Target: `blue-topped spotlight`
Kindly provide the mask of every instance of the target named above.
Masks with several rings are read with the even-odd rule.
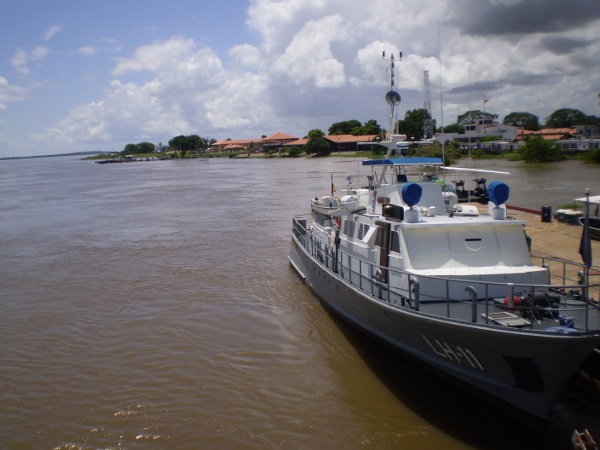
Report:
[[[502,182],[498,181],[494,181],[489,184],[488,190],[488,194],[489,198],[496,206],[490,211],[493,218],[497,220],[502,220],[506,218],[506,211],[503,206],[509,198],[510,189],[508,185]]]
[[[503,205],[508,200],[509,196],[510,190],[509,186],[504,183],[500,181],[494,181],[489,184],[488,190],[488,194],[491,201],[498,206]]]
[[[401,194],[404,202],[406,204],[411,208],[419,202],[421,198],[422,194],[422,187],[416,183],[410,182],[403,186]]]
[[[413,182],[409,182],[402,187],[401,194],[403,202],[408,205],[409,209],[405,211],[404,218],[405,222],[411,223],[415,223],[419,221],[419,214],[417,210],[413,208],[421,200],[422,192],[422,187],[418,184]]]

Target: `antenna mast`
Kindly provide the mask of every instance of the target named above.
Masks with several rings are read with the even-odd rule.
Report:
[[[431,107],[430,91],[429,78],[429,73],[426,69],[424,72],[424,108],[426,112],[426,117],[424,118],[423,129],[423,139],[428,139],[433,136],[433,129]]]
[[[389,131],[390,137],[392,134],[396,134],[397,122],[394,126],[394,130],[392,133],[392,128],[394,121],[394,115],[395,107],[400,104],[401,100],[401,96],[395,89],[395,83],[394,79],[395,75],[395,57],[392,52],[390,59],[386,59],[385,51],[384,50],[382,56],[385,61],[390,61],[389,73],[390,89],[386,95],[386,100],[390,107]],[[402,52],[399,52],[398,62],[402,60]]]

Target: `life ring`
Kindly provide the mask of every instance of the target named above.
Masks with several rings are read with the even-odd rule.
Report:
[[[336,216],[335,220],[335,224],[338,229],[342,228],[341,227],[341,218],[340,216]]]

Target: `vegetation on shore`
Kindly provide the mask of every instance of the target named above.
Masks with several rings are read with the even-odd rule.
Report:
[[[109,158],[117,158],[131,155],[137,158],[180,159],[212,158],[216,157],[243,158],[299,157],[304,155],[315,156],[330,156],[332,149],[322,130],[314,129],[308,132],[306,145],[299,146],[288,146],[278,151],[257,152],[251,142],[248,148],[237,152],[211,152],[210,148],[217,140],[193,135],[186,136],[180,135],[171,139],[166,147],[161,143],[155,145],[149,142],[131,143],[126,145],[122,152],[110,154]],[[395,128],[397,133],[406,135],[414,143],[416,136],[422,136],[424,130],[423,124],[429,121],[431,131],[450,133],[465,133],[465,125],[473,122],[473,118],[498,119],[497,114],[475,110],[459,115],[455,123],[436,130],[436,124],[427,111],[423,108],[405,112],[405,119],[396,121]],[[517,150],[502,154],[489,154],[480,149],[471,151],[470,157],[478,159],[489,158],[504,158],[512,161],[519,160],[529,163],[561,161],[567,157],[555,143],[544,139],[537,134],[527,138],[524,146]],[[586,115],[579,110],[564,108],[556,111],[546,118],[543,128],[568,128],[578,125],[600,125],[600,118],[592,115]],[[363,124],[355,119],[332,124],[328,130],[328,135],[369,135],[378,136],[374,140],[382,139],[387,133],[375,120],[370,120]],[[504,117],[502,123],[534,131],[541,129],[539,117],[527,112],[513,112]],[[441,145],[437,143],[425,146],[418,146],[412,143],[410,151],[411,155],[442,157]],[[446,142],[444,153],[446,165],[465,155],[456,142]],[[578,158],[587,163],[600,163],[600,149],[591,149],[581,154]],[[375,143],[369,152],[343,153],[344,156],[380,157],[383,149]],[[85,159],[107,159],[106,153]],[[494,135],[481,140],[498,139]],[[425,140],[433,136],[423,136]]]

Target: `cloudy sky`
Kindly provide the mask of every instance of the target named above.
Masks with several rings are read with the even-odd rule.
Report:
[[[600,0],[347,0],[225,0],[213,1],[181,0],[0,0],[0,156],[25,156],[88,150],[119,151],[128,143],[148,141],[158,144],[181,134],[195,134],[209,138],[254,138],[282,131],[302,138],[313,127],[326,131],[333,122],[354,119],[364,122],[373,118],[387,129],[388,113],[384,98],[388,88],[387,63],[381,58],[403,51],[403,60],[396,65],[396,86],[402,97],[399,114],[424,106],[424,71],[429,71],[432,112],[438,123],[450,123],[469,109],[484,109],[502,117],[513,111],[528,111],[543,119],[557,109],[569,106],[600,117]]]

